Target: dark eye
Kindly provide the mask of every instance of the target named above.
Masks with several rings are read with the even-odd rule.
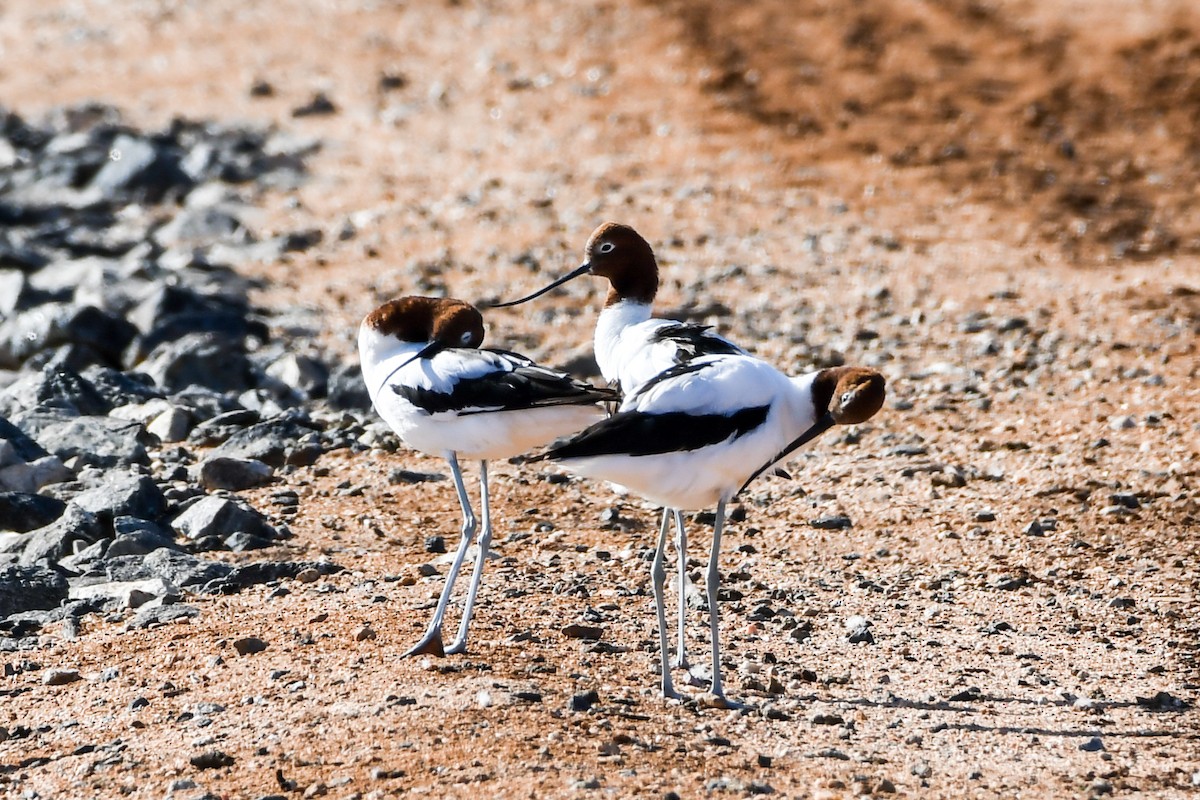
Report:
[[[463,333],[460,337],[460,341],[463,345],[467,345],[471,343],[472,337],[472,333],[469,331]]]
[[[840,405],[844,407],[850,404],[854,396],[854,391],[847,391],[841,395],[840,401]]]
[[[598,252],[601,254],[606,254],[611,252],[615,249],[615,245],[611,242],[605,242],[599,245]]]

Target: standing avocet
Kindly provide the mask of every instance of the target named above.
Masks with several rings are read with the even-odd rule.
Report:
[[[791,378],[704,327],[650,317],[658,285],[657,264],[649,244],[630,226],[609,222],[597,228],[586,243],[584,264],[534,294],[496,307],[521,304],[586,273],[608,278],[611,287],[595,328],[595,355],[604,377],[618,382],[627,395],[619,413],[549,451],[545,457],[562,461],[576,473],[616,482],[664,506],[653,572],[662,650],[664,694],[675,696],[668,668],[662,586],[662,558],[671,515],[675,518],[679,559],[679,611],[677,665],[686,667],[684,589],[687,539],[681,510],[717,507],[708,572],[708,590],[713,653],[712,693],[723,699],[720,676],[716,601],[717,559],[726,503],[754,478],[833,425],[866,421],[882,407],[886,381],[876,370],[840,367]]]
[[[458,653],[466,650],[468,627],[492,534],[486,461],[514,456],[586,427],[604,415],[597,403],[614,399],[615,392],[586,384],[511,352],[480,348],[484,335],[482,317],[474,306],[449,298],[402,297],[383,304],[366,316],[359,328],[358,341],[362,372],[375,410],[409,447],[448,460],[463,515],[462,538],[426,634],[405,655]],[[449,647],[443,647],[441,625],[454,584],[479,527],[466,492],[458,458],[480,460],[482,533],[457,636]]]

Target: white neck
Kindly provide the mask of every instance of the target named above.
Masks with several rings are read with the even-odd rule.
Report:
[[[616,353],[622,333],[628,328],[650,319],[651,313],[650,304],[627,299],[623,299],[614,304],[605,306],[598,317],[594,339],[594,347],[596,359],[602,374],[607,381],[617,380],[620,365]]]

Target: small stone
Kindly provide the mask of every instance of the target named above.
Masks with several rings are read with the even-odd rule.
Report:
[[[268,648],[268,644],[259,638],[255,637],[244,637],[233,641],[232,645],[238,654],[243,656],[254,654],[264,651]]]
[[[1115,430],[1122,430],[1135,428],[1137,423],[1133,416],[1125,415],[1110,417],[1109,424],[1110,429]]]
[[[161,442],[170,443],[180,442],[186,439],[192,424],[192,417],[187,411],[176,407],[172,407],[160,413],[147,423],[146,428],[147,433],[157,437]]]
[[[80,672],[75,669],[50,669],[42,677],[42,684],[49,686],[57,686],[64,685],[78,681],[82,679]]]
[[[852,522],[849,517],[842,515],[834,515],[830,516],[824,516],[809,521],[811,527],[823,530],[842,530],[852,528]]]
[[[438,535],[426,537],[424,544],[426,552],[440,554],[446,552],[446,546],[445,537]]]
[[[984,509],[975,512],[974,517],[975,521],[982,522],[991,522],[996,520],[996,513],[992,510],[988,509]]]
[[[1086,752],[1097,752],[1105,749],[1102,740],[1098,737],[1093,737],[1079,745],[1079,750]]]
[[[211,750],[191,757],[189,760],[194,767],[201,770],[219,768],[232,766],[236,761],[233,757],[219,750]]]
[[[366,624],[357,629],[354,635],[355,641],[360,641],[374,640],[378,637],[376,631]]]
[[[844,627],[848,634],[848,641],[853,644],[861,643],[874,644],[875,640],[870,630],[871,622],[864,617],[860,616],[853,616],[846,619],[844,623]]]
[[[562,634],[569,638],[588,640],[599,640],[603,637],[604,629],[599,626],[579,624],[570,624],[561,629]]]
[[[948,698],[948,702],[971,702],[979,700],[982,696],[982,690],[978,687],[971,687],[955,694]]]
[[[841,716],[834,714],[816,713],[811,719],[812,724],[817,725],[840,725],[844,724],[844,720]]]
[[[589,691],[573,695],[570,702],[570,710],[576,712],[586,711],[590,709],[599,702],[599,695],[594,689]]]
[[[274,471],[272,467],[255,459],[216,456],[205,460],[199,467],[199,483],[206,489],[221,489],[237,491],[266,485],[274,479]]]
[[[896,785],[890,780],[886,778],[880,780],[875,789],[875,793],[880,794],[891,794],[896,792]]]
[[[431,577],[439,574],[437,569],[433,564],[425,563],[418,566],[417,570],[420,575],[424,577]]]
[[[922,761],[914,764],[910,769],[911,774],[919,778],[924,779],[928,778],[932,773],[932,769],[927,762]]]
[[[320,579],[321,574],[317,569],[309,567],[304,569],[297,573],[294,580],[303,584],[309,584],[314,583]]]

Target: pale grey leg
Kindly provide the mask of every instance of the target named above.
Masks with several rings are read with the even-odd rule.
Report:
[[[719,637],[719,619],[718,604],[719,572],[718,568],[719,550],[725,514],[725,502],[723,498],[717,505],[712,544],[707,570],[706,588],[709,611],[712,654],[712,675],[711,692],[718,698],[725,699],[721,677]]]
[[[413,647],[404,653],[403,657],[422,654],[442,656],[446,653],[443,646],[441,631],[444,616],[453,587],[477,529],[477,523],[469,501],[455,452],[449,452],[446,457],[449,464],[463,515],[462,538],[428,629],[419,642]]]
[[[481,580],[485,562],[492,537],[488,484],[487,461],[480,461],[481,503],[481,514],[482,528],[478,544],[478,551],[458,632],[454,641],[445,653],[452,654],[465,652],[469,623]]]
[[[687,568],[687,538],[682,511],[675,509],[674,514],[677,529],[676,546],[678,558],[678,632],[676,656],[674,666],[686,669],[690,666],[686,654],[685,628],[687,604],[686,600]]]
[[[659,535],[652,565],[652,585],[655,600],[661,659],[661,684],[664,697],[677,700],[681,695],[674,689],[670,671],[669,652],[665,608],[664,588],[666,571],[664,565],[664,558],[671,511],[664,507]]]

